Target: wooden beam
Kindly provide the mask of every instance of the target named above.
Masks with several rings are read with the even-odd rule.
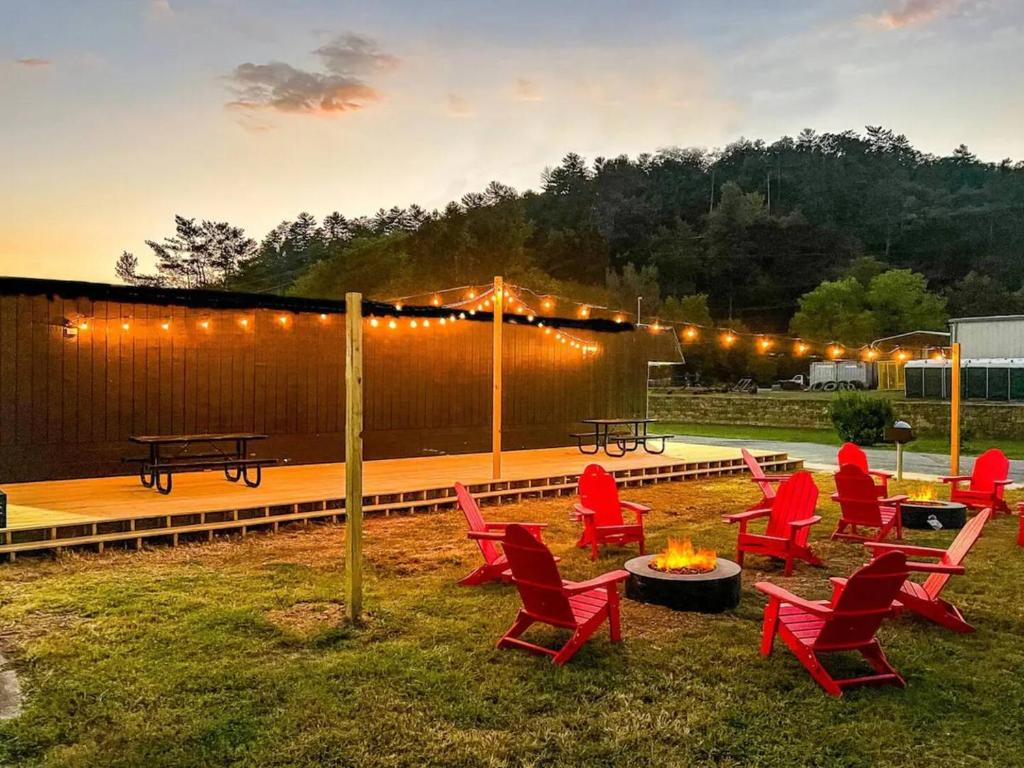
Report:
[[[363,418],[362,294],[351,292],[346,294],[346,347],[345,362],[346,420],[345,447],[345,507],[346,515],[345,534],[346,538],[345,555],[345,598],[346,616],[351,620],[359,620],[362,610],[362,552],[363,446],[362,442]]]
[[[493,368],[492,379],[492,477],[498,480],[501,476],[501,462],[502,440],[501,430],[502,418],[502,353],[503,307],[504,299],[503,280],[502,276],[496,276],[494,280],[493,301],[493,332],[492,355]]]
[[[961,370],[960,366],[961,352],[960,342],[956,342],[952,344],[951,359],[951,386],[950,441],[950,473],[955,476],[960,474],[960,426]]]

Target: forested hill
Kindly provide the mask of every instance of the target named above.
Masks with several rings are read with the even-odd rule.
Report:
[[[921,153],[902,135],[870,126],[865,134],[805,132],[770,143],[741,140],[716,153],[695,149],[669,149],[636,157],[597,158],[589,162],[573,153],[543,174],[539,190],[520,193],[497,182],[438,211],[396,207],[370,217],[350,218],[335,212],[318,221],[308,213],[280,224],[258,244],[230,224],[179,218],[175,235],[150,245],[158,259],[158,275],[137,275],[135,256],[125,253],[117,269],[124,279],[328,296],[355,289],[380,298],[488,280],[497,273],[535,288],[628,307],[639,292],[653,313],[660,295],[663,313],[680,314],[680,303],[669,298],[707,294],[711,315],[784,331],[797,308],[798,298],[823,281],[849,274],[851,264],[910,269],[925,276],[929,291],[946,294],[950,314],[979,314],[1021,310],[1024,275],[1024,162],[984,163],[962,145],[945,158]]]

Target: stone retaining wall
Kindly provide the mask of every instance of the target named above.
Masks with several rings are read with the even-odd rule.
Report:
[[[670,388],[649,390],[649,415],[659,420],[724,425],[741,425],[833,429],[827,410],[831,397],[780,397],[731,394],[694,394]],[[981,402],[968,402],[963,405],[963,429],[966,437],[1002,439],[1024,439],[1024,405]],[[949,403],[935,401],[897,400],[892,403],[897,417],[907,420],[920,435],[945,436],[949,428]]]

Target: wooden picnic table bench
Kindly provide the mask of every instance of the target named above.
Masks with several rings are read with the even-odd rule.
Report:
[[[222,469],[229,482],[243,481],[247,487],[258,487],[262,479],[262,468],[279,463],[273,458],[254,458],[249,456],[248,443],[268,438],[265,434],[238,432],[218,434],[156,435],[130,436],[130,442],[149,447],[149,456],[142,458],[126,458],[125,461],[139,463],[139,475],[142,485],[147,488],[155,488],[164,495],[171,493],[173,474],[177,472],[202,471]],[[193,444],[206,445],[205,452],[190,452]],[[167,449],[176,449],[168,456]]]
[[[663,454],[668,440],[676,436],[669,434],[649,434],[649,424],[656,423],[657,419],[643,418],[611,418],[609,419],[583,419],[582,423],[592,425],[594,431],[570,433],[571,437],[576,438],[579,451],[586,455],[595,455],[603,449],[607,456],[618,458],[641,447],[649,454]],[[614,453],[610,448],[613,444],[616,448]],[[656,443],[657,448],[651,446]]]

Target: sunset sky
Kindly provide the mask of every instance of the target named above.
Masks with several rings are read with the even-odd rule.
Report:
[[[126,248],[150,266],[145,240],[170,233],[174,214],[231,221],[258,239],[281,220],[306,209],[319,217],[335,209],[354,216],[414,202],[433,209],[496,178],[521,189],[537,186],[542,169],[572,150],[591,158],[648,151],[667,146],[721,146],[741,136],[770,139],[811,127],[823,132],[881,124],[903,133],[921,150],[944,154],[963,141],[984,160],[1024,159],[1024,3],[1013,0],[832,0],[828,2],[604,2],[451,0],[408,2],[324,0],[1,0],[0,5],[0,150],[0,274],[111,280],[113,260]]]

